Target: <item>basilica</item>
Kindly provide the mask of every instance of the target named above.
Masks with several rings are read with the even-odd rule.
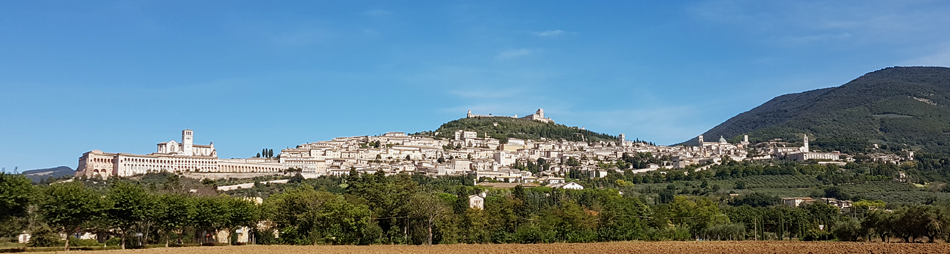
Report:
[[[240,159],[219,159],[213,143],[206,145],[198,145],[193,143],[194,134],[192,130],[182,130],[182,139],[180,143],[174,140],[157,144],[157,149],[155,153],[144,155],[121,153],[106,153],[99,150],[95,150],[84,153],[79,159],[79,163],[75,177],[97,177],[105,179],[111,177],[124,177],[147,173],[162,172],[180,173],[187,172],[222,173],[279,173],[291,167],[287,164],[283,164],[275,159],[256,158]]]

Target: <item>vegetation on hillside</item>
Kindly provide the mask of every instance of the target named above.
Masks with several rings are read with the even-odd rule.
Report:
[[[781,239],[853,241],[879,239],[904,242],[946,240],[950,233],[950,189],[946,183],[950,178],[950,158],[925,153],[916,160],[899,165],[869,162],[853,163],[843,166],[787,162],[756,163],[728,161],[697,172],[696,167],[639,174],[603,163],[606,175],[596,178],[572,165],[569,180],[587,187],[583,190],[554,189],[547,187],[500,189],[474,186],[474,175],[432,178],[419,174],[361,174],[352,170],[348,176],[326,176],[309,180],[295,175],[287,184],[256,184],[251,188],[219,193],[212,191],[215,184],[235,183],[239,180],[201,181],[183,178],[173,174],[150,174],[127,179],[103,180],[78,178],[73,182],[33,186],[24,176],[0,174],[0,203],[7,212],[0,217],[0,238],[5,239],[25,230],[42,235],[31,245],[65,245],[54,234],[89,231],[116,237],[110,244],[137,245],[140,238],[147,244],[198,244],[218,241],[210,232],[230,230],[267,219],[269,227],[251,230],[257,244],[418,244],[583,242],[636,240],[712,240]],[[796,208],[781,205],[779,197],[833,198],[856,201],[853,208],[843,210],[820,202]],[[485,210],[469,209],[468,196],[485,193]],[[263,205],[254,205],[242,197],[263,197]],[[616,163],[636,165],[640,154]],[[280,238],[274,238],[273,230],[280,230]],[[930,225],[929,230],[919,230],[923,225]],[[539,168],[550,163],[538,161]],[[72,238],[71,243],[87,244]],[[895,212],[882,213],[885,208]]]
[[[531,120],[506,117],[478,117],[476,118],[464,118],[448,122],[442,125],[436,131],[419,133],[421,135],[430,135],[441,138],[452,138],[457,130],[472,131],[478,132],[479,137],[490,137],[498,139],[504,143],[510,138],[538,140],[542,138],[549,139],[558,140],[562,139],[572,141],[614,141],[619,139],[615,136],[594,132],[576,127],[571,127],[559,124],[551,123],[545,123]]]
[[[941,153],[950,153],[950,93],[950,68],[936,67],[893,67],[869,73],[841,86],[779,96],[753,109],[737,115],[703,134],[709,137],[725,136],[736,142],[744,134],[748,134],[752,143],[779,138],[789,141],[801,141],[803,134],[808,134],[812,141],[829,150],[860,152],[870,149],[872,143],[889,146],[893,150],[910,149]],[[695,143],[694,139],[686,143]]]

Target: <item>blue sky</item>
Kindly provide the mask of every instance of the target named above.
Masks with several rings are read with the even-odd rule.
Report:
[[[414,132],[434,129],[445,122],[465,116],[466,109],[478,114],[525,115],[541,108],[559,123],[666,144],[681,142],[778,95],[840,85],[865,73],[891,66],[950,66],[950,1],[688,1],[575,1],[159,1],[0,1],[0,165],[10,171],[66,165],[75,168],[82,153],[91,150],[145,154],[154,152],[156,143],[179,139],[182,128],[194,129],[198,144],[214,143],[221,158],[248,157],[265,148],[279,149],[340,136],[375,135],[390,131]]]

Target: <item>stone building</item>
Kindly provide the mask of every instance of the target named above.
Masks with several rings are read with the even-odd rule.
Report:
[[[182,142],[171,141],[157,144],[157,152],[145,155],[122,153],[107,153],[97,150],[84,153],[79,159],[79,163],[75,177],[99,177],[105,179],[111,177],[126,177],[141,174],[157,172],[169,172],[173,173],[190,172],[217,173],[279,173],[293,166],[281,163],[275,159],[254,158],[246,159],[219,159],[213,144],[205,145],[197,145],[193,143],[194,135],[193,131],[187,129],[182,131]]]
[[[520,118],[525,119],[532,120],[547,123],[555,123],[551,118],[545,118],[543,109],[539,109],[535,113]],[[507,116],[500,116],[486,115],[482,115],[472,114],[471,110],[468,110],[466,118],[470,118],[493,117],[509,117]],[[519,118],[518,115],[514,115],[509,118]]]

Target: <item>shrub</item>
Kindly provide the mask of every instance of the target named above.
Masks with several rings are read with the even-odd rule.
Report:
[[[862,228],[859,221],[853,218],[843,218],[836,222],[833,231],[834,235],[841,241],[856,241],[863,235],[865,235],[865,232],[862,232]]]
[[[58,235],[47,227],[43,226],[33,232],[33,234],[30,240],[27,244],[27,246],[32,247],[48,247],[57,246],[63,244],[59,239]]]
[[[116,246],[121,245],[121,241],[123,240],[119,237],[114,237],[109,239],[104,243],[108,246]]]
[[[93,239],[80,239],[73,237],[71,237],[69,243],[71,247],[74,246],[80,247],[91,246],[98,246],[99,244],[97,240]]]

